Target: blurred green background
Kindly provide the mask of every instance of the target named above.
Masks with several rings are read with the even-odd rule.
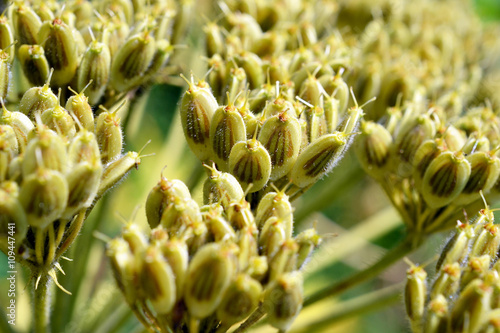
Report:
[[[324,267],[313,273],[306,272],[306,295],[373,262],[402,239],[403,227],[388,205],[385,195],[380,188],[360,171],[355,157],[351,151],[329,177],[318,183],[295,204],[298,229],[309,227],[316,222],[320,233],[326,234],[327,251],[318,254],[312,264]],[[87,223],[97,225],[97,230],[111,238],[119,233],[123,219],[127,220],[132,218],[146,228],[146,223],[143,205],[149,191],[158,181],[161,173],[168,178],[179,178],[189,183],[197,170],[198,161],[186,147],[176,112],[178,101],[183,89],[176,85],[158,84],[137,102],[137,111],[132,114],[126,134],[127,150],[140,150],[149,139],[152,143],[146,147],[144,154],[155,152],[155,156],[145,157],[138,171],[133,171],[119,189],[96,207]],[[73,296],[57,293],[56,300],[74,311],[81,311],[79,321],[62,325],[66,331],[78,332],[77,327],[84,327],[80,332],[95,332],[92,323],[94,319],[112,312],[121,316],[120,329],[111,327],[102,332],[130,332],[140,328],[135,318],[123,304],[121,296],[114,287],[104,254],[104,242],[96,239],[91,235],[82,235],[68,256],[76,261],[62,263],[68,277],[61,276],[61,284],[73,292],[78,281],[83,281],[82,288]],[[379,332],[392,333],[409,331],[401,297],[395,305],[382,310],[343,320],[316,332]],[[395,284],[404,280],[407,264],[400,262],[377,279],[343,294],[340,300],[368,293],[379,288]],[[18,276],[18,315],[16,328],[21,332],[28,330],[30,308],[28,298],[29,291],[22,286],[29,278],[21,272]],[[500,0],[475,0],[477,11],[485,23],[500,20]],[[415,262],[424,262],[439,253],[447,235],[435,235],[426,246],[410,257]],[[338,300],[330,300],[300,314],[295,327],[307,327],[307,321],[334,309]],[[0,302],[3,312],[7,303],[7,269],[0,269]],[[199,54],[183,52],[185,63],[194,65],[193,73],[201,73],[205,65],[199,61]],[[76,262],[86,255],[90,257],[89,265],[82,271],[75,271]],[[199,48],[201,41],[194,38],[190,40],[190,50]],[[7,267],[7,258],[0,254],[0,268]],[[357,224],[368,219],[373,221],[356,230]],[[199,188],[195,188],[194,197],[200,202],[201,197]],[[327,208],[317,211],[321,204],[327,204]],[[74,251],[82,246],[88,251]],[[58,314],[57,320],[64,320],[64,316]],[[261,331],[271,331],[267,328]]]

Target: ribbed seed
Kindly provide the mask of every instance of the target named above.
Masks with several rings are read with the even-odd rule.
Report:
[[[425,173],[422,185],[422,194],[426,202],[430,207],[435,208],[444,206],[453,201],[463,189],[466,185],[471,171],[470,163],[462,156],[449,152],[442,153],[431,162]]]
[[[242,187],[247,188],[249,184],[253,185],[249,191],[250,193],[258,191],[266,185],[269,179],[271,172],[271,159],[268,152],[258,140],[252,139],[245,142],[239,142],[234,145],[228,159],[230,173],[236,177],[242,186]]]
[[[290,172],[288,176],[293,182],[296,185],[302,188],[314,183],[318,179],[331,170],[346,147],[346,138],[344,134],[339,132],[323,136],[310,144],[300,153],[296,162]]]
[[[210,140],[213,152],[212,159],[216,162],[218,167],[223,171],[228,170],[228,164],[229,156],[233,147],[237,142],[246,140],[246,131],[244,122],[240,114],[234,106],[230,105],[225,107],[221,107],[216,110],[213,116],[210,128]]]

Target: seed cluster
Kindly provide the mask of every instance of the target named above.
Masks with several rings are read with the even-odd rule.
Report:
[[[180,14],[176,3],[159,1],[147,5],[141,1],[119,1],[111,0],[90,2],[85,0],[74,0],[63,3],[52,0],[48,1],[14,1],[0,18],[1,75],[7,79],[2,82],[0,96],[5,99],[7,95],[7,87],[12,84],[6,74],[11,68],[15,57],[14,67],[19,66],[30,84],[36,86],[43,85],[49,78],[52,89],[62,88],[64,96],[69,85],[81,92],[86,86],[86,94],[91,105],[106,102],[108,107],[112,105],[125,93],[151,81],[166,64],[173,50],[172,45],[184,30],[183,22],[187,18]],[[15,42],[15,47],[9,47]]]
[[[124,227],[121,237],[114,239],[108,243],[107,253],[110,258],[115,278],[128,303],[142,322],[151,329],[161,331],[225,331],[236,323],[245,319],[258,308],[257,313],[267,314],[270,324],[277,328],[284,330],[290,326],[302,307],[303,293],[300,269],[320,240],[314,229],[309,229],[292,238],[293,218],[292,209],[287,195],[281,191],[266,193],[254,213],[245,199],[243,189],[232,175],[212,169],[212,176],[205,182],[204,193],[206,204],[200,207],[191,197],[188,189],[181,181],[162,178],[149,194],[146,204],[146,213],[152,233],[147,237],[134,223],[129,223]]]
[[[306,14],[301,11],[313,5],[303,3],[297,8],[279,3],[275,4],[257,3],[254,11],[237,11],[236,3],[221,4],[225,16],[219,24],[209,22],[204,28],[208,61],[211,68],[206,79],[195,83],[192,79],[182,100],[180,112],[186,139],[192,150],[203,163],[209,164],[214,163],[218,169],[235,176],[245,189],[251,184],[252,205],[265,195],[271,181],[280,188],[291,184],[285,192],[294,199],[332,169],[348,147],[363,111],[354,101],[355,107],[348,108],[350,91],[342,76],[350,66],[352,54],[338,35],[332,35],[320,40],[320,36],[325,35],[325,28],[317,30],[313,24],[316,15],[331,15],[332,6],[327,6],[327,12],[311,11]]]
[[[454,1],[424,1],[394,7],[378,19],[366,23],[361,40],[362,51],[366,56],[361,57],[362,71],[355,71],[358,78],[358,94],[362,100],[373,94],[377,94],[377,101],[365,107],[366,116],[360,127],[361,134],[357,137],[356,150],[361,164],[367,173],[380,183],[409,228],[410,233],[426,234],[452,228],[463,207],[474,214],[481,205],[480,192],[489,195],[497,194],[500,161],[496,152],[500,143],[498,134],[499,124],[497,96],[486,84],[497,71],[499,43],[492,37],[498,26],[484,27],[469,12],[470,8],[465,4]],[[353,1],[353,9],[364,1]]]
[[[158,1],[147,5],[141,1],[90,1],[76,0],[63,3],[56,1],[14,1],[0,17],[0,96],[2,103],[0,114],[0,249],[6,253],[12,242],[8,237],[15,235],[16,260],[29,267],[37,281],[47,273],[57,282],[54,268],[61,269],[58,261],[77,236],[90,209],[106,190],[118,183],[133,168],[140,164],[140,155],[135,152],[123,153],[123,138],[118,110],[125,104],[124,96],[133,98],[136,88],[150,81],[165,65],[174,48],[170,45],[182,35],[188,8],[181,14],[176,3]],[[18,111],[9,111],[3,103],[14,106]],[[111,111],[101,106],[106,104]],[[163,15],[152,15],[159,12]]]
[[[500,119],[489,106],[470,108],[459,117],[449,117],[446,113],[446,109],[438,105],[428,106],[418,102],[409,102],[403,107],[390,108],[389,115],[380,122],[363,121],[360,127],[361,132],[355,146],[360,161],[366,172],[382,185],[410,228],[418,232],[430,233],[451,228],[454,220],[451,216],[460,212],[460,207],[476,207],[480,202],[480,193],[499,192],[500,160],[497,153],[500,140],[498,129]]]
[[[2,251],[7,252],[9,226],[15,225],[17,260],[35,270],[37,274],[50,271],[53,275],[53,266],[59,267],[57,263],[58,259],[71,243],[79,232],[88,208],[111,187],[124,177],[127,172],[140,163],[139,154],[134,152],[122,153],[122,136],[119,118],[114,111],[102,111],[95,120],[86,96],[80,93],[70,97],[64,107],[60,105],[57,98],[47,85],[30,88],[22,98],[19,111],[9,111],[4,106],[0,113],[0,241]]]
[[[471,224],[459,222],[454,235],[445,246],[436,267],[436,276],[428,289],[427,282],[427,274],[423,268],[413,265],[407,272],[407,283],[405,293],[406,308],[413,332],[498,332],[500,320],[500,263],[497,258],[500,244],[500,235],[498,225],[494,224],[493,212],[487,208],[480,211],[478,219]]]

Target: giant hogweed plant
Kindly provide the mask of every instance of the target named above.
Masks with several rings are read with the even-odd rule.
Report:
[[[404,298],[411,328],[415,332],[496,332],[498,328],[498,232],[489,205],[496,203],[500,190],[498,68],[498,26],[483,26],[466,0],[430,1],[228,1],[196,5],[190,1],[66,1],[13,1],[0,17],[0,61],[2,110],[0,120],[0,244],[4,253],[13,254],[25,273],[26,291],[32,295],[31,329],[37,332],[84,331],[219,332],[248,330],[263,323],[282,332],[324,328],[344,318],[396,302],[403,288],[396,284],[344,302],[311,322],[299,314],[322,300],[340,294],[374,277],[427,242],[431,235],[453,229],[459,219],[458,232],[446,245],[436,268],[438,276],[427,295],[425,269],[411,264]],[[300,225],[304,217],[331,204],[330,200],[340,191],[334,168],[352,145],[362,169],[379,184],[406,227],[404,239],[370,266],[313,292],[303,289],[304,279],[314,275],[321,254],[335,246],[334,238],[315,251],[326,235]],[[118,234],[99,234],[123,189],[106,193],[141,163],[141,153],[123,151],[124,141],[133,144],[148,112],[144,105],[147,87],[155,83],[182,84],[179,74],[187,85],[180,99],[166,102],[178,106],[170,127],[171,139],[159,145],[161,164],[167,165],[143,202],[133,202],[146,214],[135,212]],[[360,173],[356,164],[344,175],[344,185],[352,184]],[[97,307],[103,296],[93,290],[105,285],[114,294]],[[316,197],[305,193],[318,182],[326,184]],[[92,257],[106,252],[99,272],[94,267]],[[164,176],[187,168],[185,181]],[[100,308],[101,313],[83,317],[88,305]],[[192,156],[173,158],[183,149],[190,149]],[[16,327],[2,321],[2,329],[16,331]],[[101,271],[112,271],[112,279],[105,276]],[[189,65],[187,54],[197,54]],[[142,164],[137,173],[149,173]],[[93,246],[105,240],[106,248]]]

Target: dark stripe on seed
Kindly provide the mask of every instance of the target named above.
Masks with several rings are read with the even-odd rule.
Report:
[[[484,164],[476,165],[476,167],[472,170],[468,181],[463,191],[465,193],[471,194],[469,193],[479,192],[479,190],[483,189],[489,174],[488,166]]]

